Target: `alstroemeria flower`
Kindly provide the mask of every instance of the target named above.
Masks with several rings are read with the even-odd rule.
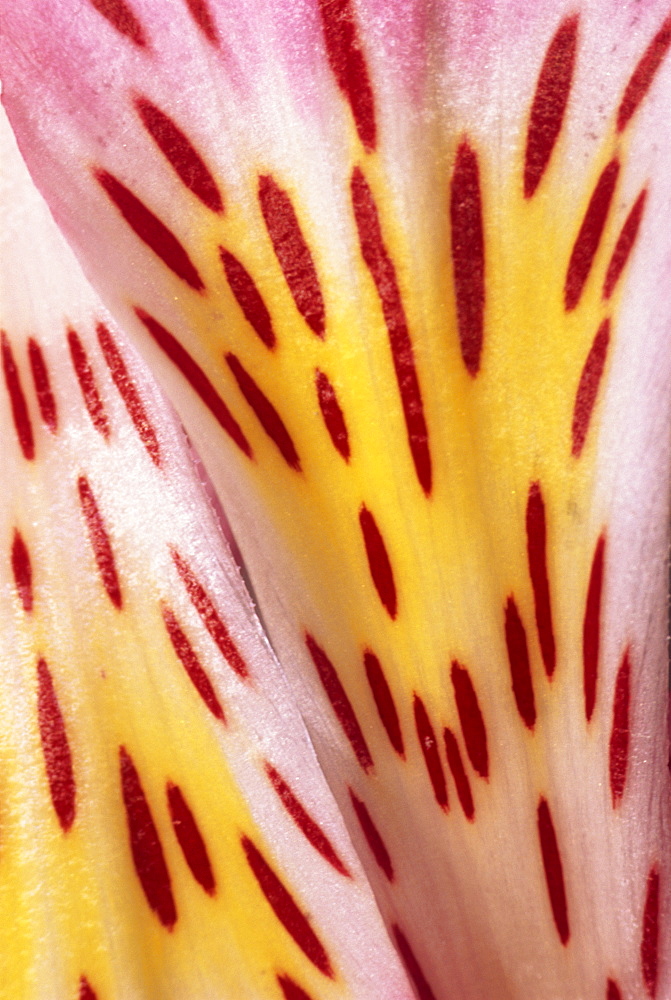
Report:
[[[671,89],[671,14],[664,3],[564,2],[361,0],[248,1],[71,0],[47,6],[15,0],[6,14],[1,52],[5,104],[32,173],[92,281],[172,396],[224,504],[270,637],[419,1000],[666,997],[670,996],[666,605],[670,373],[668,283],[671,152],[665,113]],[[340,986],[321,980],[308,996],[328,997]]]

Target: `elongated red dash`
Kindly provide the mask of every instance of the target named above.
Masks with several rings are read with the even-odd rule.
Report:
[[[94,176],[127,223],[141,240],[156,254],[171,271],[193,289],[201,293],[205,288],[203,281],[183,246],[171,231],[142,201],[111,173],[101,169],[94,169]]]
[[[313,1000],[291,977],[280,973],[277,977],[278,984],[282,990],[285,1000]]]
[[[81,507],[87,527],[89,538],[100,575],[106,591],[113,605],[119,610],[122,606],[122,597],[113,553],[109,537],[95,498],[87,478],[81,475],[78,480],[78,489]]]
[[[607,982],[607,989],[606,1000],[622,1000],[622,995],[618,985],[613,979],[609,978]]]
[[[362,533],[371,576],[381,602],[392,620],[397,617],[397,595],[395,582],[391,564],[384,540],[373,515],[363,504],[359,513],[359,521]]]
[[[519,713],[527,728],[533,730],[536,720],[536,710],[525,629],[512,594],[508,599],[505,611],[505,635],[512,680],[512,688]]]
[[[377,208],[370,188],[360,168],[355,166],[351,179],[351,199],[363,258],[370,272],[380,300],[384,319],[387,328],[391,353],[404,415],[410,450],[418,479],[425,494],[430,495],[432,487],[432,467],[427,427],[410,334],[398,284],[394,265],[384,242]]]
[[[613,159],[603,170],[594,190],[572,250],[567,270],[564,292],[564,303],[566,311],[570,312],[577,307],[599,246],[618,177],[620,166],[617,160]]]
[[[630,650],[626,649],[616,677],[613,709],[613,715],[609,749],[609,776],[613,807],[618,807],[624,792],[628,763],[629,737],[630,675]]]
[[[309,960],[327,977],[333,978],[334,974],[327,952],[311,926],[308,919],[299,907],[290,893],[257,847],[247,836],[242,836],[241,842],[248,863],[262,891],[276,916]]]
[[[318,0],[329,63],[339,87],[349,103],[359,137],[366,151],[371,153],[376,147],[376,125],[373,92],[357,29],[355,16],[351,0]]]
[[[35,455],[34,437],[26,400],[21,383],[19,373],[7,335],[3,330],[0,339],[4,377],[10,401],[13,420],[19,444],[26,460],[32,460]]]
[[[28,355],[40,413],[43,422],[51,433],[56,433],[58,424],[56,402],[52,390],[49,375],[45,360],[40,346],[35,339],[31,338],[28,341]]]
[[[258,197],[265,224],[279,264],[297,308],[309,327],[318,337],[323,338],[325,333],[325,311],[322,293],[313,259],[302,232],[289,196],[270,175],[263,175],[259,177]]]
[[[210,210],[219,214],[224,212],[223,201],[215,180],[202,158],[185,134],[168,115],[146,98],[139,97],[133,102],[145,128],[185,186],[189,190]]]
[[[281,417],[273,405],[235,355],[229,352],[225,355],[225,359],[243,395],[267,434],[277,447],[284,459],[291,468],[297,471],[301,469],[300,460],[292,439]]]
[[[448,810],[448,795],[445,777],[439,753],[438,745],[433,727],[422,699],[415,692],[413,707],[416,730],[420,746],[436,800],[442,809]]]
[[[62,829],[66,832],[72,827],[76,813],[76,790],[72,759],[65,724],[51,674],[44,659],[40,658],[37,664],[37,713],[40,736],[52,803]]]
[[[119,753],[121,789],[127,820],[131,852],[135,869],[149,906],[156,914],[162,925],[171,931],[177,920],[177,913],[169,874],[159,836],[134,762],[124,746],[120,746]]]
[[[111,374],[113,381],[123,401],[140,438],[154,464],[159,467],[161,463],[160,450],[157,435],[147,415],[146,410],[136,386],[128,371],[124,358],[109,330],[103,323],[97,323],[97,334],[100,346]]]
[[[196,690],[211,713],[218,719],[225,722],[225,715],[211,682],[190,643],[171,609],[164,604],[161,609],[164,623],[175,652]]]
[[[377,864],[390,882],[394,882],[394,872],[390,855],[365,803],[359,799],[352,789],[348,788],[350,799],[370,850]]]
[[[551,907],[556,928],[563,945],[567,945],[570,935],[567,903],[561,858],[551,813],[546,798],[540,797],[537,813],[538,830],[543,863]]]
[[[642,218],[647,196],[647,189],[643,188],[626,219],[619,236],[609,263],[604,281],[602,296],[605,301],[610,298],[625,267],[635,243]]]
[[[216,47],[219,43],[219,36],[206,0],[185,0],[188,9],[195,23],[209,42]]]
[[[79,989],[78,1000],[97,1000],[97,995],[91,986],[88,980],[85,976],[81,976],[79,984]]]
[[[127,37],[136,45],[141,48],[147,46],[147,39],[142,25],[133,11],[124,0],[89,0],[92,6],[121,34]]]
[[[657,72],[671,45],[671,16],[668,16],[649,44],[638,63],[625,89],[617,114],[617,131],[622,132],[635,112],[648,91]]]
[[[398,925],[393,924],[391,928],[397,948],[415,987],[419,1000],[436,1000],[435,996],[411,947],[405,935]]]
[[[601,603],[605,553],[605,535],[602,533],[597,542],[592,563],[588,588],[583,626],[583,667],[585,712],[587,721],[590,722],[595,706],[599,659],[601,615]]]
[[[220,246],[219,250],[220,256],[229,285],[245,317],[263,343],[270,349],[275,348],[276,340],[270,315],[263,299],[250,275],[238,259],[226,249]]]
[[[320,408],[325,425],[335,448],[344,459],[349,462],[351,452],[350,451],[349,436],[343,413],[336,395],[335,390],[327,375],[318,369],[315,370],[315,384]]]
[[[24,540],[18,529],[15,529],[12,542],[11,557],[12,569],[17,593],[21,601],[24,611],[31,613],[33,606],[32,571],[30,556]]]
[[[489,772],[489,761],[486,729],[476,693],[468,670],[455,660],[451,666],[451,676],[457,709],[467,752],[472,766],[481,777],[488,778]]]
[[[354,710],[347,694],[333,665],[323,649],[316,642],[310,634],[306,632],[305,637],[306,645],[317,670],[319,677],[336,716],[351,746],[360,765],[366,772],[374,766],[372,757]]]
[[[572,455],[576,458],[580,456],[584,446],[605,365],[610,339],[610,318],[605,318],[599,326],[582,370],[575,398],[572,422]]]
[[[556,649],[552,618],[547,562],[547,542],[545,504],[539,482],[532,482],[529,487],[526,512],[527,556],[534,597],[536,623],[543,662],[547,676],[552,678],[556,664]]]
[[[474,378],[479,372],[484,330],[485,282],[485,255],[478,157],[467,141],[463,141],[458,149],[451,184],[450,208],[452,252],[458,327],[462,357],[467,370]]]
[[[643,918],[641,948],[641,964],[643,977],[649,996],[655,997],[657,989],[658,965],[659,923],[659,886],[660,878],[658,869],[654,866],[648,874]]]
[[[135,307],[135,313],[161,349],[178,369],[223,429],[246,456],[252,458],[252,449],[236,420],[202,369],[173,335],[154,318],[139,307]]]
[[[527,199],[533,196],[547,167],[562,126],[573,78],[578,28],[579,15],[571,15],[561,22],[548,47],[538,80],[530,115],[527,137],[524,174],[524,195]]]
[[[380,719],[391,743],[396,752],[405,759],[405,751],[403,737],[398,714],[391,690],[378,657],[370,650],[365,650],[364,655],[364,664],[367,677]]]
[[[169,811],[176,837],[179,843],[188,866],[194,878],[208,895],[214,896],[216,892],[216,883],[207,849],[204,840],[189,806],[185,799],[180,787],[168,781],[166,789]]]
[[[98,431],[105,440],[109,440],[110,432],[110,426],[89,359],[79,336],[73,329],[69,329],[67,333],[68,344],[73,367],[81,390],[84,403],[94,428]]]
[[[464,767],[456,735],[448,728],[444,728],[444,741],[447,760],[454,779],[458,797],[465,816],[471,822],[474,817],[474,804],[469,780]]]

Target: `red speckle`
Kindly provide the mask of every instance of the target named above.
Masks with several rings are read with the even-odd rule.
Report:
[[[316,668],[322,684],[340,724],[351,745],[359,764],[366,772],[374,766],[372,757],[352,705],[333,665],[323,650],[309,633],[305,633],[305,639],[306,645]]]
[[[447,760],[454,779],[459,800],[466,818],[471,822],[474,817],[474,805],[469,780],[464,767],[459,748],[458,742],[454,734],[448,727],[444,729],[444,740]]]
[[[52,803],[62,829],[66,832],[72,827],[76,812],[76,791],[72,760],[65,724],[54,686],[52,676],[44,659],[40,658],[37,664],[37,711],[40,736]]]
[[[394,871],[390,856],[382,838],[364,802],[359,799],[351,788],[348,788],[350,798],[358,820],[372,854],[376,862],[390,882],[394,882]]]
[[[246,456],[252,458],[252,450],[238,423],[201,368],[172,334],[155,319],[139,307],[135,307],[135,313],[161,349],[178,369],[223,429]]]
[[[255,845],[247,836],[242,836],[241,842],[249,865],[262,891],[278,919],[310,961],[327,977],[333,978],[334,974],[326,950],[312,928],[306,916],[299,908],[292,896]]]
[[[585,712],[587,721],[590,721],[595,707],[599,657],[601,604],[605,550],[605,535],[601,534],[596,545],[591,568],[583,626],[583,657]]]
[[[131,851],[136,872],[149,905],[160,921],[168,930],[172,930],[177,920],[177,914],[171,886],[171,878],[166,864],[160,839],[133,760],[123,745],[119,747],[121,790],[127,818]]]
[[[123,401],[144,446],[155,465],[160,466],[160,451],[156,433],[148,417],[143,403],[137,388],[128,371],[122,355],[110,332],[104,324],[97,323],[97,332],[99,343],[115,385]]]
[[[78,489],[81,507],[87,526],[90,541],[101,578],[106,591],[114,606],[119,610],[122,605],[122,597],[111,544],[101,515],[96,500],[86,477],[80,476],[78,480]]]
[[[587,357],[580,377],[574,405],[572,424],[572,455],[576,458],[580,456],[586,440],[592,413],[596,400],[605,364],[610,338],[610,321],[607,317],[600,324]]]
[[[26,401],[21,384],[19,374],[6,333],[2,331],[0,339],[4,377],[10,401],[14,425],[23,455],[28,460],[32,460],[35,455],[35,450],[33,432]]]
[[[617,131],[622,132],[645,96],[671,44],[671,16],[668,16],[644,52],[626,86],[617,114]]]
[[[371,153],[376,147],[376,125],[373,92],[357,29],[355,17],[351,0],[318,0],[329,63],[339,86],[349,103],[359,137],[366,151]]]
[[[538,830],[543,863],[551,907],[555,924],[562,944],[567,945],[570,935],[567,904],[561,858],[551,813],[547,801],[541,796],[538,807],[537,814]]]
[[[641,964],[643,977],[648,994],[652,997],[656,996],[658,969],[659,917],[659,884],[660,878],[658,869],[654,867],[648,873],[646,895],[643,917],[641,945]]]
[[[529,569],[534,597],[536,622],[542,656],[546,674],[549,678],[553,676],[556,664],[556,650],[552,619],[547,563],[547,544],[545,506],[539,482],[531,482],[529,489],[526,512],[527,549]]]
[[[315,377],[315,384],[320,408],[325,425],[335,448],[347,463],[350,457],[350,448],[348,432],[343,413],[337,398],[334,387],[324,372],[316,368]]]
[[[313,1000],[310,996],[287,975],[281,974],[276,977],[278,982],[286,1000]]]
[[[297,308],[307,324],[318,337],[323,338],[325,331],[325,314],[323,298],[313,259],[300,229],[292,203],[287,193],[279,187],[270,175],[259,176],[258,196],[262,213],[277,259]]]
[[[419,1000],[436,1000],[435,996],[405,935],[398,925],[392,924],[391,928],[397,948],[415,987]]]
[[[643,189],[635,202],[626,219],[619,236],[610,261],[604,281],[602,296],[604,300],[609,299],[612,294],[634,246],[642,218],[647,196],[647,189]]]
[[[578,16],[573,14],[562,21],[548,47],[538,80],[529,120],[524,173],[524,196],[529,199],[535,192],[548,164],[562,126],[573,78],[577,40]]]
[[[33,607],[32,574],[32,568],[29,553],[23,538],[17,529],[15,529],[12,543],[11,556],[12,569],[17,592],[25,612],[31,612]]]
[[[489,761],[486,729],[476,693],[471,680],[468,670],[455,660],[451,667],[451,678],[454,690],[456,705],[466,748],[471,764],[476,772],[483,778],[488,778],[489,772]]]
[[[67,335],[70,354],[74,370],[79,383],[86,408],[93,425],[105,440],[109,440],[110,432],[109,424],[88,357],[79,336],[73,329],[69,329]]]
[[[180,787],[168,781],[166,788],[169,811],[176,837],[179,843],[188,866],[194,878],[208,895],[214,896],[216,891],[216,884],[210,860],[204,840],[189,806],[186,801]]]
[[[613,159],[604,169],[598,181],[591,198],[573,247],[567,271],[564,292],[565,311],[569,312],[577,307],[592,266],[601,238],[617,180],[620,166],[617,160]]]
[[[479,171],[477,156],[466,140],[458,148],[451,186],[450,210],[452,241],[452,254],[459,335],[462,357],[467,370],[474,378],[479,372],[483,338],[485,294],[485,258]]]
[[[210,681],[173,612],[166,606],[162,606],[162,613],[163,620],[175,652],[196,690],[214,717],[225,722],[224,712],[220,704]]]
[[[363,504],[358,514],[371,576],[381,602],[392,620],[396,618],[397,612],[397,593],[391,564],[382,535],[372,514]]]
[[[383,671],[380,661],[372,651],[366,650],[364,654],[364,664],[368,681],[373,695],[380,719],[394,749],[401,757],[405,758],[404,742],[397,710],[394,701],[393,696]]]
[[[171,271],[197,292],[203,292],[205,285],[183,246],[165,224],[145,206],[143,202],[113,175],[101,169],[96,169],[93,175],[117,208],[124,219],[137,235],[163,262]]]
[[[536,719],[536,710],[525,629],[521,619],[513,595],[508,598],[505,613],[505,635],[512,680],[512,687],[517,707],[521,717],[527,727],[533,731]]]
[[[409,445],[418,480],[425,494],[430,495],[432,487],[432,465],[422,398],[416,370],[413,349],[393,262],[384,243],[377,209],[371,190],[360,168],[355,166],[351,179],[351,199],[363,258],[370,272],[380,299],[383,314],[388,333],[391,352],[405,420]]]
[[[609,774],[613,808],[618,807],[624,792],[628,762],[629,730],[630,680],[630,661],[629,648],[625,652],[616,677],[613,710],[613,717],[609,749]]]
[[[609,978],[607,982],[607,991],[606,1000],[622,1000],[622,996],[618,985],[615,981]]]
[[[280,415],[252,377],[234,354],[229,352],[225,355],[225,359],[243,395],[267,434],[274,443],[289,466],[296,471],[300,471],[300,460],[292,439]]]
[[[443,810],[448,810],[448,795],[445,777],[439,754],[438,745],[433,728],[424,704],[420,696],[415,693],[413,707],[417,735],[436,800]]]
[[[52,434],[57,431],[57,409],[55,399],[51,389],[49,374],[40,345],[31,337],[28,341],[28,355],[39,408],[42,420]]]
[[[127,37],[136,45],[141,48],[147,45],[146,35],[142,26],[135,14],[124,0],[89,0],[92,6],[121,34]]]
[[[203,34],[210,43],[216,47],[219,43],[219,37],[210,11],[206,0],[185,0],[188,9],[194,21]]]
[[[79,984],[79,989],[78,1000],[97,1000],[97,995],[93,989],[85,976],[81,976]]]
[[[276,343],[276,337],[273,329],[270,315],[263,299],[250,275],[241,263],[232,253],[220,246],[219,250],[220,256],[229,285],[246,319],[250,324],[260,339],[268,348],[273,349]]]

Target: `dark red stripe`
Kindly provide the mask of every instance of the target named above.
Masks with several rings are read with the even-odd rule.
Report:
[[[4,377],[10,401],[13,420],[19,444],[26,460],[32,460],[35,455],[35,450],[33,432],[26,401],[21,384],[18,369],[6,333],[2,331],[0,339]]]
[[[86,522],[89,538],[102,582],[109,597],[114,606],[119,610],[122,606],[122,597],[113,552],[108,534],[94,495],[86,477],[80,476],[78,480],[78,489],[81,508]]]
[[[397,594],[392,567],[382,535],[371,512],[363,504],[359,513],[359,521],[362,533],[371,576],[381,602],[392,620],[397,617]]]
[[[258,197],[265,224],[281,269],[298,310],[314,333],[322,339],[325,333],[325,312],[323,298],[313,259],[300,228],[292,203],[288,195],[270,175],[259,176]]]
[[[54,434],[57,429],[57,409],[55,399],[51,387],[48,371],[40,345],[31,337],[28,341],[28,355],[39,408],[42,420],[49,430]]]
[[[585,711],[587,722],[591,720],[595,705],[599,660],[601,605],[605,553],[605,536],[603,532],[596,543],[590,574],[583,626],[583,668]]]
[[[479,172],[477,156],[466,140],[458,148],[451,184],[450,208],[452,255],[459,335],[462,357],[467,370],[474,378],[479,372],[483,342],[485,294],[485,254]]]
[[[189,806],[186,801],[180,788],[169,781],[166,788],[169,811],[176,837],[179,843],[188,866],[194,878],[209,896],[214,896],[216,892],[216,884],[210,860],[204,840]]]
[[[335,448],[347,463],[351,454],[347,427],[345,421],[343,412],[338,401],[334,387],[324,372],[316,368],[315,375],[315,384],[320,408],[325,425]]]
[[[37,712],[41,743],[52,803],[62,829],[66,832],[72,827],[76,813],[76,790],[71,753],[64,721],[50,671],[44,659],[40,658],[37,664]]]
[[[88,357],[79,336],[73,329],[68,329],[67,336],[70,354],[74,370],[79,383],[85,405],[93,426],[106,441],[110,438],[110,426]]]
[[[288,976],[280,973],[277,977],[278,984],[282,990],[285,1000],[313,1000],[293,979]]]
[[[170,164],[184,185],[207,207],[214,212],[219,214],[224,212],[223,201],[215,180],[199,153],[184,133],[169,116],[145,97],[139,97],[134,100],[135,107],[147,131]]]
[[[143,202],[113,175],[103,169],[95,169],[92,174],[117,208],[124,219],[137,235],[163,262],[174,274],[195,290],[201,292],[205,287],[203,281],[184,248],[167,226],[145,206]]]
[[[24,611],[31,612],[33,607],[32,572],[30,557],[28,550],[22,536],[19,531],[15,529],[12,543],[11,556],[12,569],[17,593],[21,601]]]
[[[671,44],[671,14],[666,19],[644,52],[626,86],[617,114],[617,131],[622,132],[635,112],[648,91],[657,72]]]
[[[280,880],[257,847],[247,836],[242,836],[241,842],[248,863],[262,891],[276,916],[309,960],[327,977],[333,978],[334,974],[327,952],[309,923],[308,919],[298,906],[291,894]]]
[[[229,352],[225,355],[225,359],[245,399],[254,412],[262,427],[274,443],[289,466],[296,471],[301,471],[300,460],[292,439],[281,417],[273,405],[235,355]]]
[[[398,925],[392,924],[392,931],[396,945],[417,992],[419,1000],[436,1000],[435,996],[411,947],[405,935]]]
[[[394,882],[394,872],[391,859],[385,844],[364,802],[359,799],[351,788],[348,788],[350,798],[358,820],[372,854],[376,862],[390,882]]]
[[[124,0],[89,0],[92,6],[121,34],[127,37],[136,45],[141,48],[147,45],[146,35],[140,22],[132,10]]]
[[[219,43],[219,36],[206,0],[185,0],[188,9],[194,21],[203,34],[210,43],[216,47]]]
[[[365,650],[364,655],[364,664],[367,677],[380,719],[394,749],[401,757],[405,758],[404,742],[397,710],[392,693],[387,681],[379,659],[371,650]]]
[[[573,78],[579,18],[577,14],[565,18],[560,24],[548,47],[538,80],[530,115],[527,137],[524,174],[524,198],[533,197],[548,164],[562,126]]]
[[[519,713],[526,726],[532,731],[536,721],[536,710],[525,629],[521,619],[513,595],[508,598],[505,610],[505,635],[512,680],[512,688]]]
[[[232,253],[220,246],[219,251],[221,259],[229,285],[246,319],[250,324],[262,342],[271,349],[276,346],[276,337],[274,332],[270,315],[263,299],[250,275],[241,263]]]
[[[451,676],[457,709],[467,752],[472,766],[481,777],[488,778],[489,772],[489,761],[486,729],[476,693],[468,670],[455,660],[451,666]]]
[[[564,292],[564,304],[567,312],[576,308],[579,302],[601,240],[619,172],[619,162],[614,158],[604,169],[598,181],[591,198],[573,247],[567,270]]]
[[[568,912],[561,857],[551,814],[547,801],[541,796],[538,807],[537,814],[538,830],[542,857],[549,897],[555,924],[562,944],[567,945],[570,935]]]
[[[97,323],[97,334],[100,346],[109,369],[114,383],[123,401],[141,440],[154,464],[159,467],[161,463],[160,450],[157,435],[150,421],[139,393],[135,384],[129,373],[122,355],[108,328],[103,323]]]
[[[659,925],[659,886],[660,878],[658,869],[654,867],[648,873],[645,903],[643,917],[641,945],[640,949],[642,974],[649,996],[655,997],[657,989],[658,967]]]
[[[306,645],[317,670],[319,677],[336,716],[351,746],[360,765],[366,772],[374,766],[371,754],[351,703],[334,667],[327,655],[310,634],[306,632],[305,637]]]
[[[447,760],[454,779],[459,800],[466,818],[471,822],[474,817],[474,804],[468,777],[464,768],[457,740],[454,734],[449,728],[444,728],[444,740]]]
[[[594,339],[582,370],[575,398],[572,423],[572,455],[576,458],[580,456],[584,446],[605,365],[610,339],[610,321],[608,317],[601,322]]]
[[[647,196],[647,189],[643,188],[627,217],[621,231],[609,263],[604,282],[602,295],[605,300],[610,298],[633,249],[641,222]]]
[[[448,795],[446,782],[434,730],[422,699],[415,692],[413,706],[414,716],[417,735],[436,800],[443,810],[448,810]]]
[[[606,1000],[622,1000],[622,996],[618,985],[615,981],[609,978],[607,982],[607,989]]]
[[[628,763],[629,736],[630,676],[630,660],[629,649],[626,649],[616,677],[613,709],[613,715],[609,749],[609,776],[613,807],[618,807],[624,792]]]
[[[78,1000],[97,1000],[97,995],[93,989],[85,976],[81,976],[79,984],[79,989]]]
[[[552,618],[547,562],[547,541],[545,507],[543,496],[539,482],[532,482],[529,487],[526,514],[527,550],[529,570],[534,597],[536,622],[541,652],[546,674],[549,678],[553,676],[556,664],[556,649]]]
[[[318,0],[329,64],[339,86],[349,103],[359,137],[366,151],[371,153],[376,147],[376,125],[373,92],[357,29],[354,11],[351,0]]]
[[[196,690],[211,713],[218,719],[225,722],[224,712],[211,683],[196,654],[171,609],[164,605],[162,609],[163,620],[175,652]]]
[[[418,479],[427,497],[432,491],[432,467],[427,428],[419,383],[416,370],[413,349],[393,262],[384,243],[377,208],[370,188],[360,168],[355,166],[351,179],[351,199],[363,258],[370,272],[379,297],[388,334],[392,357],[405,420],[410,450]]]
[[[177,920],[177,913],[171,885],[171,880],[157,830],[134,762],[124,746],[120,746],[119,751],[121,790],[127,819],[131,852],[135,869],[149,906],[156,914],[162,925],[171,931]]]
[[[178,369],[223,429],[246,456],[252,458],[252,450],[238,423],[201,368],[173,335],[155,319],[139,307],[135,307],[135,313],[161,349]]]

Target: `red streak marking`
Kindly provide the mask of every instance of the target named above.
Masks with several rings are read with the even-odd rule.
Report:
[[[536,622],[542,656],[546,674],[549,678],[553,676],[556,664],[556,651],[552,617],[546,553],[547,543],[545,508],[540,482],[531,482],[529,489],[526,513],[527,550],[530,575],[534,597]]]
[[[215,180],[205,163],[188,138],[169,116],[146,98],[138,96],[133,103],[147,131],[166,158],[184,185],[209,209],[218,214],[223,213],[224,205]]]
[[[286,1000],[313,1000],[310,996],[287,975],[281,974],[276,977],[278,982]]]
[[[483,336],[485,293],[485,258],[479,171],[477,156],[466,140],[458,148],[451,186],[450,210],[452,241],[452,251],[458,326],[462,357],[467,370],[473,378],[479,373]]]
[[[76,812],[76,791],[71,752],[69,745],[64,721],[50,671],[44,659],[40,658],[37,665],[37,679],[38,683],[37,704],[38,724],[52,802],[61,827],[66,832],[70,829],[74,821]]]
[[[392,924],[392,930],[396,945],[417,992],[419,1000],[436,1000],[435,996],[425,977],[420,965],[406,937],[398,925]]]
[[[610,321],[607,317],[602,322],[597,331],[582,370],[575,398],[572,425],[572,455],[576,458],[580,456],[585,443],[605,364],[610,338]]]
[[[72,363],[82,394],[87,411],[95,429],[108,441],[110,434],[110,427],[89,360],[80,338],[73,329],[69,329],[67,336]]]
[[[141,48],[147,46],[147,40],[142,25],[130,7],[122,0],[89,0],[92,6],[121,34],[126,36],[136,45]]]
[[[401,757],[405,758],[404,742],[399,719],[393,696],[378,658],[372,651],[366,650],[364,654],[364,662],[367,678],[373,695],[380,719],[395,750]]]
[[[306,645],[316,668],[323,687],[343,730],[351,745],[359,764],[366,772],[374,766],[371,754],[351,703],[334,667],[324,651],[309,633],[305,633],[305,639]]]
[[[216,47],[219,43],[219,37],[206,0],[185,0],[186,4],[193,19],[196,24],[210,43]]]
[[[446,782],[439,754],[438,745],[432,725],[423,702],[419,695],[415,694],[413,706],[416,731],[436,800],[443,810],[448,811],[448,795]]]
[[[590,721],[595,707],[599,657],[601,604],[604,565],[605,535],[601,534],[595,548],[590,574],[583,627],[583,656],[585,712],[587,721]]]
[[[334,974],[329,958],[324,947],[312,928],[306,916],[299,908],[292,896],[255,845],[247,836],[242,836],[241,842],[248,863],[262,891],[278,919],[310,961],[327,977],[333,978]]]
[[[391,564],[384,541],[373,515],[363,504],[358,515],[365,546],[371,576],[381,602],[392,620],[397,617],[397,593]]]
[[[19,443],[24,456],[28,460],[32,460],[35,455],[35,450],[33,432],[26,401],[21,384],[19,374],[6,333],[2,331],[0,339],[4,377],[10,400],[13,419]]]
[[[161,923],[171,932],[177,920],[177,912],[172,892],[170,875],[166,864],[160,839],[134,763],[124,746],[119,747],[121,789],[126,813],[132,857],[137,874],[149,906],[157,915]]]
[[[659,871],[653,866],[648,875],[646,897],[643,918],[642,935],[640,952],[643,977],[648,994],[652,997],[656,996],[658,969],[659,917]]]
[[[644,52],[626,86],[617,114],[617,131],[622,132],[635,112],[648,91],[657,72],[671,44],[671,16],[668,16]]]
[[[78,489],[81,507],[87,526],[90,541],[101,578],[108,595],[114,606],[119,610],[122,605],[122,597],[111,544],[101,515],[89,483],[86,477],[80,476],[78,480]]]
[[[351,788],[348,788],[351,801],[366,840],[376,862],[390,882],[394,882],[394,872],[392,862],[385,844],[364,802],[359,799]]]
[[[49,375],[41,348],[34,338],[29,338],[28,343],[29,360],[39,408],[42,419],[50,432],[55,433],[57,429],[57,409],[55,399],[51,389]]]
[[[377,208],[370,188],[360,168],[355,166],[351,180],[352,205],[363,258],[370,272],[380,300],[384,319],[388,333],[391,352],[405,420],[410,450],[419,482],[426,495],[430,495],[432,487],[432,465],[421,393],[415,365],[413,349],[393,262],[384,243]]]
[[[622,1000],[621,992],[617,983],[613,980],[609,978],[607,982],[607,993],[606,1000]]]
[[[339,403],[333,386],[325,373],[317,369],[315,373],[315,384],[320,408],[324,422],[334,446],[341,456],[348,462],[351,454],[347,427],[345,422],[344,415]]]
[[[373,92],[358,33],[351,0],[318,0],[329,63],[338,85],[349,103],[359,137],[368,154],[376,148],[376,125]]]
[[[85,976],[81,976],[79,984],[79,989],[78,1000],[97,1000],[97,995],[93,989]]]
[[[124,219],[137,235],[163,262],[168,268],[193,289],[200,292],[205,288],[203,281],[184,248],[167,226],[145,206],[143,202],[113,175],[101,169],[97,169],[93,172],[95,178],[115,205]]]
[[[632,251],[641,222],[647,196],[647,189],[643,189],[635,202],[626,219],[619,236],[610,261],[604,281],[602,296],[606,301],[610,298]]]
[[[462,810],[469,821],[474,819],[474,805],[469,780],[464,767],[457,740],[454,734],[448,727],[444,729],[444,740],[447,758],[455,783]]]
[[[339,873],[347,877],[351,877],[350,873],[338,855],[327,836],[298,799],[291,788],[274,767],[270,763],[265,762],[265,771],[274,789],[288,813],[309,842]]]
[[[527,199],[533,196],[547,167],[562,126],[573,78],[579,16],[573,14],[562,21],[548,47],[539,76],[530,116],[527,138],[524,177],[524,195]]]
[[[201,368],[172,334],[155,319],[139,307],[135,307],[135,313],[161,349],[178,369],[223,429],[246,456],[252,458],[252,450],[238,423]]]
[[[29,553],[23,538],[17,529],[15,529],[13,539],[11,553],[11,560],[16,589],[25,612],[31,612],[33,607],[32,574],[32,568]]]
[[[519,713],[526,726],[533,731],[536,719],[536,710],[525,629],[521,619],[513,595],[508,598],[505,613],[505,634],[512,681],[512,688]]]
[[[259,176],[258,196],[265,224],[281,269],[298,310],[314,333],[323,339],[325,331],[325,312],[323,298],[313,259],[300,228],[292,203],[287,193],[279,187],[270,175]]]
[[[172,558],[192,603],[198,612],[207,630],[222,654],[233,670],[243,679],[249,676],[249,671],[247,666],[211,599],[185,560],[177,550],[171,549]]]
[[[301,470],[299,457],[292,439],[281,417],[275,408],[234,354],[229,352],[225,355],[225,359],[243,395],[267,434],[274,443],[289,466],[296,471]]]
[[[162,615],[165,626],[176,654],[199,695],[212,714],[218,719],[225,722],[224,712],[218,700],[212,685],[197,656],[180,626],[173,612],[166,606],[162,606]]]
[[[591,198],[573,247],[567,270],[564,292],[565,311],[569,312],[577,307],[592,266],[602,236],[620,168],[619,162],[614,158],[604,169],[598,181]]]
[[[613,711],[613,717],[609,750],[609,774],[613,808],[618,806],[623,796],[626,778],[628,762],[629,736],[630,676],[630,662],[629,649],[626,649],[616,677]]]
[[[451,677],[455,695],[455,700],[467,752],[471,763],[475,771],[483,778],[488,778],[489,772],[489,762],[486,730],[480,706],[468,670],[455,660],[451,667]]]
[[[272,321],[266,305],[250,275],[238,259],[231,253],[220,246],[219,251],[221,259],[229,285],[245,317],[261,340],[268,348],[273,349],[276,344],[276,338],[272,325]]]
[[[547,801],[541,796],[538,807],[537,816],[539,838],[549,897],[555,924],[562,944],[567,945],[570,935],[567,904],[561,858],[551,814]]]
[[[142,442],[155,465],[160,466],[161,462],[159,445],[156,433],[148,417],[141,398],[136,386],[127,369],[123,356],[108,329],[102,323],[98,323],[97,328],[98,340],[115,385],[122,398],[128,412]]]
[[[214,896],[216,892],[216,884],[206,846],[191,810],[186,801],[180,788],[169,781],[166,787],[169,811],[176,837],[179,843],[188,866],[194,878],[208,895]]]

